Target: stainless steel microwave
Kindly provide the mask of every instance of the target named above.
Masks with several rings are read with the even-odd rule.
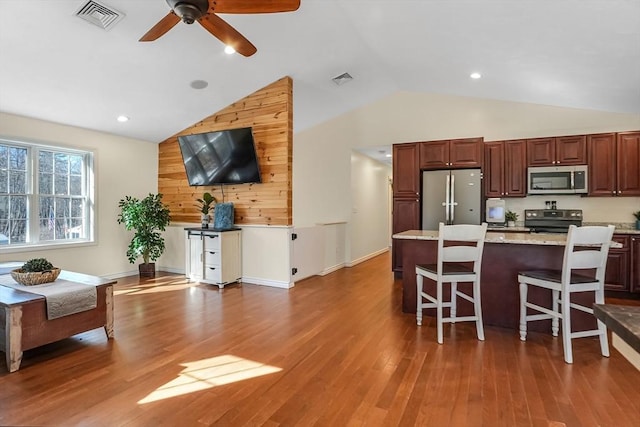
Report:
[[[588,192],[588,165],[579,165],[575,166],[528,167],[528,194],[582,194]]]

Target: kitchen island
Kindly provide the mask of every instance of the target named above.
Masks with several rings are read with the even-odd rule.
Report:
[[[518,330],[519,326],[519,287],[517,276],[520,271],[545,268],[561,270],[567,234],[543,234],[487,232],[484,250],[481,275],[481,298],[484,324]],[[393,235],[393,239],[402,239],[403,283],[402,310],[406,313],[415,313],[417,298],[415,264],[437,263],[437,254],[438,232],[426,230],[410,230]],[[572,309],[572,323],[574,331],[596,328],[594,316]],[[551,292],[542,288],[529,287],[529,301],[544,306],[551,307]],[[594,304],[593,293],[572,295],[572,300],[587,306]],[[550,331],[550,320],[529,323],[528,329],[532,331]],[[458,316],[472,315],[472,305],[466,301],[459,299]],[[428,293],[435,292],[435,282],[425,281]],[[472,284],[464,283],[457,286],[468,293]],[[435,309],[424,309],[424,315],[435,316]],[[445,298],[449,298],[448,291],[449,287],[445,287]]]

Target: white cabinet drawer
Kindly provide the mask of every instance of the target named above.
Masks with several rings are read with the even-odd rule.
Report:
[[[209,281],[216,283],[220,283],[222,281],[221,278],[221,270],[219,266],[205,266],[204,271],[204,280]]]
[[[221,262],[221,258],[220,251],[218,250],[205,250],[204,255],[205,255],[204,262],[205,266],[209,266],[211,265],[215,266],[219,266]]]
[[[207,234],[203,235],[204,245],[204,249],[205,251],[210,250],[219,250],[220,248],[220,241],[221,239],[219,233],[215,234]]]

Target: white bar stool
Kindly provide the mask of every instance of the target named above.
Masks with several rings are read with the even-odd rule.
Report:
[[[562,270],[540,270],[520,272],[518,276],[520,291],[520,339],[525,342],[527,331],[527,322],[552,318],[552,335],[557,337],[559,319],[562,319],[562,332],[565,363],[573,363],[571,339],[592,336],[599,336],[602,355],[608,357],[609,353],[606,325],[597,319],[597,329],[577,332],[571,332],[571,308],[592,314],[594,309],[571,302],[571,293],[591,291],[595,293],[595,303],[604,304],[604,284],[606,264],[610,245],[615,226],[591,226],[577,227],[573,224],[569,229],[564,254]],[[527,301],[528,286],[536,286],[552,290],[552,308],[545,308]],[[527,314],[528,307],[542,314]],[[593,272],[595,268],[595,273],[583,272],[574,272],[574,270],[589,270]]]
[[[436,308],[437,318],[437,342],[443,344],[443,323],[452,323],[466,321],[476,321],[478,340],[484,340],[480,292],[480,277],[482,256],[487,227],[486,223],[479,225],[462,224],[458,225],[446,225],[439,223],[439,230],[437,264],[423,265],[416,265],[417,293],[417,326],[422,325],[423,308]],[[456,302],[458,296],[474,304],[474,316],[456,317]],[[426,293],[423,288],[423,281],[424,277],[436,282],[436,298]],[[460,282],[473,282],[472,296],[458,290],[456,285]],[[449,283],[451,287],[451,301],[443,301],[443,283]],[[450,307],[449,317],[443,317],[443,307]]]

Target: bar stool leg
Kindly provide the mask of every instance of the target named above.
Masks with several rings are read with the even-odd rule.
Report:
[[[571,327],[570,316],[571,318],[570,309],[571,311],[570,302],[570,293],[563,292],[561,296],[562,324],[562,332],[565,361],[570,364],[573,363],[572,353],[571,334]]]
[[[443,292],[442,287],[442,282],[438,280],[437,285],[437,301],[436,305],[437,315],[437,340],[439,344],[443,344],[443,324],[442,320],[443,316],[443,305],[442,296]]]
[[[453,319],[451,323],[455,323],[455,319],[457,310],[457,282],[451,282],[451,300],[450,313],[450,317]]]
[[[480,280],[473,281],[473,291],[474,307],[476,319],[477,336],[479,340],[483,341],[485,340],[483,327],[482,316],[481,304],[480,285]]]
[[[557,290],[552,290],[552,307],[551,307],[554,312],[559,314],[559,306],[560,302],[559,300],[560,296],[560,292]],[[552,335],[556,337],[558,336],[559,328],[559,318],[554,316],[552,319]]]
[[[608,338],[606,326],[603,322],[597,319],[597,323],[599,332],[599,336],[601,349],[601,354],[606,357],[610,357]],[[600,287],[595,293],[595,300],[596,304],[605,304],[604,293],[604,288]]]
[[[420,326],[422,325],[423,307],[422,308],[423,303],[422,302],[423,298],[421,294],[423,289],[423,277],[420,273],[416,275],[417,291],[417,302],[416,317],[417,325]]]
[[[527,285],[523,283],[519,283],[520,295],[520,322],[519,326],[520,332],[520,340],[525,342],[527,331],[527,324],[526,317],[527,309],[526,305],[527,299]]]

